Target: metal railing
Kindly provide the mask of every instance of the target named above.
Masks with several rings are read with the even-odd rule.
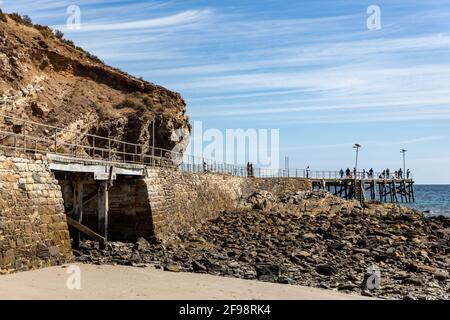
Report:
[[[170,150],[139,144],[131,143],[115,139],[40,123],[0,113],[0,148],[11,149],[27,153],[51,153],[64,156],[70,156],[76,158],[145,165],[150,166],[170,167],[177,170],[188,172],[204,172],[224,174],[244,177],[249,175],[260,178],[288,177],[293,178],[328,179],[336,179],[355,178],[351,176],[341,175],[339,171],[313,171],[305,169],[280,169],[254,168],[250,169],[244,165],[227,164],[204,158],[175,152]],[[395,177],[385,177],[380,173],[376,173],[371,177],[366,173],[358,172],[356,178],[390,179]]]
[[[334,179],[332,180],[341,179],[351,179],[384,180],[408,180],[413,179],[412,173],[402,173],[401,175],[397,172],[387,174],[386,172],[374,172],[370,175],[369,171],[364,171],[352,172],[348,175],[344,170],[344,173],[337,171],[313,171],[303,170],[304,173],[303,176],[312,179]]]
[[[114,139],[67,129],[35,122],[6,115],[0,114],[3,120],[0,124],[0,136],[2,148],[12,149],[26,152],[43,153],[51,153],[79,158],[84,158],[95,159],[112,162],[136,163],[161,166],[173,164],[170,160],[170,151],[159,148],[146,147],[143,145],[126,142]]]

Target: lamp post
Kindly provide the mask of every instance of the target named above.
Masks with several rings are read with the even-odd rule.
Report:
[[[356,143],[353,147],[355,150],[356,148],[356,158],[355,169],[357,173],[358,167],[358,160],[359,148],[363,147],[361,145]]]
[[[406,154],[407,150],[403,149],[399,152],[402,153],[403,157],[403,174],[406,174]]]
[[[155,156],[155,136],[156,132],[155,127],[155,116],[153,116],[152,125],[152,156]]]

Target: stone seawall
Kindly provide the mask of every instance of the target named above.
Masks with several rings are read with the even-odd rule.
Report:
[[[64,212],[64,207],[62,195],[58,182],[48,168],[45,158],[41,156],[10,156],[0,153],[0,273],[32,269],[66,262],[72,258],[72,253],[67,224]]]
[[[206,221],[218,217],[220,213],[237,209],[242,196],[247,196],[258,190],[266,190],[276,194],[290,191],[311,190],[311,183],[307,180],[283,178],[273,179],[262,179],[239,177],[206,173],[188,173],[175,171],[162,168],[147,168],[145,179],[153,222],[155,236],[160,239],[169,239],[177,233],[201,226]]]
[[[246,197],[252,194],[257,191],[267,191],[271,193],[276,196],[299,191],[308,191],[312,190],[312,185],[311,181],[306,179],[292,178],[271,178],[255,179],[257,178],[250,179],[244,178],[243,189],[243,196]]]
[[[289,191],[311,190],[311,185],[308,180],[292,179],[261,179],[238,177],[207,173],[187,173],[164,168],[146,168],[144,177],[130,177],[118,176],[109,190],[109,240],[134,241],[139,237],[169,240],[179,233],[200,227],[209,220],[216,218],[223,212],[238,209],[241,198],[260,190],[270,191],[276,195]],[[82,223],[94,230],[98,230],[98,200],[95,194],[97,187],[92,175],[86,174],[52,173],[49,168],[47,159],[40,155],[6,155],[0,152],[0,273],[25,270],[64,263],[72,259],[71,243],[64,209],[73,206],[74,184],[81,180],[83,196],[94,194],[83,206]]]
[[[277,195],[287,192],[311,189],[310,182],[306,180],[282,178],[276,179],[262,179],[238,177],[207,173],[187,173],[164,168],[152,168],[148,167],[144,178],[128,177],[118,177],[109,190],[109,220],[108,232],[110,240],[125,241],[134,241],[140,237],[149,238],[169,239],[177,233],[198,227],[207,220],[215,218],[223,211],[236,210],[242,196],[247,197],[256,191],[265,190]],[[83,206],[83,224],[94,230],[98,230],[97,215],[97,199],[94,198]],[[73,191],[72,187],[74,183],[69,180],[59,181],[63,192],[66,206],[72,205]],[[97,187],[95,182],[85,178],[83,188],[84,196],[95,191]]]

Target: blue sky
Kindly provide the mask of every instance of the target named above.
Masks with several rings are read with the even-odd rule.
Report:
[[[185,1],[54,0],[14,1],[2,0],[0,5],[7,12],[17,11],[28,15],[37,23],[57,26],[65,31],[67,37],[113,66],[181,93],[186,100],[191,121],[202,120],[204,128],[269,128],[280,129],[280,157],[289,156],[291,167],[303,168],[308,165],[314,170],[337,170],[355,165],[352,145],[357,142],[363,145],[360,155],[360,166],[368,169],[397,168],[401,166],[400,148],[408,149],[407,164],[419,183],[450,183],[450,21],[450,0],[409,1],[322,0],[308,1],[295,0]],[[66,8],[70,5],[79,5],[82,15],[82,29],[77,31],[64,30],[67,17]],[[368,5],[378,5],[381,9],[382,30],[367,30]]]

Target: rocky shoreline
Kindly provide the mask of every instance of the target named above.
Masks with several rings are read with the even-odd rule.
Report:
[[[79,250],[75,250],[76,261],[86,263],[131,265],[140,267],[151,266],[174,272],[197,272],[232,277],[323,288],[390,299],[448,299],[450,295],[450,217],[427,217],[421,212],[398,205],[384,204],[361,204],[354,201],[346,201],[324,192],[302,192],[276,197],[268,192],[258,192],[243,200],[241,210],[234,212],[225,212],[217,219],[206,222],[200,229],[179,235],[170,243],[150,243],[141,238],[135,243],[112,242],[103,250],[93,241],[84,241]]]

